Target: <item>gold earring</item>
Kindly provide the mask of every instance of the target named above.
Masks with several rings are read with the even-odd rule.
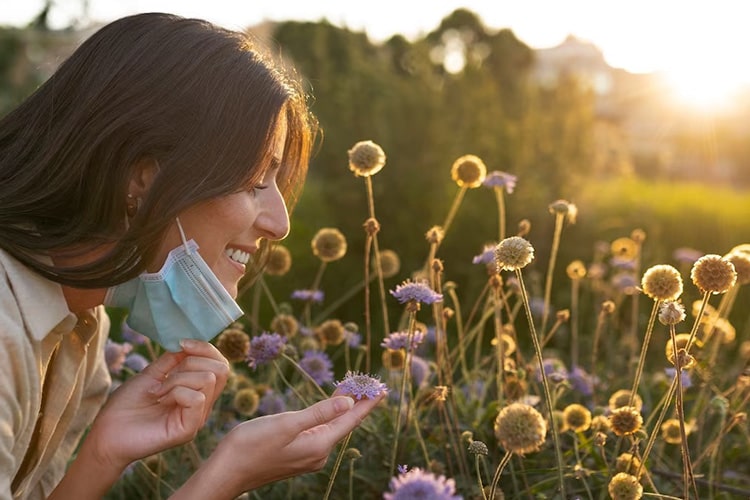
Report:
[[[135,217],[138,211],[140,203],[140,198],[135,198],[132,194],[128,193],[127,195],[126,208],[127,217],[131,218]]]

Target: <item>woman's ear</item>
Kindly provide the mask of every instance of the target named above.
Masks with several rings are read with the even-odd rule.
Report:
[[[131,171],[131,175],[128,188],[128,196],[137,199],[141,199],[145,198],[153,183],[153,181],[159,170],[159,165],[157,160],[151,157],[144,157],[133,164]]]

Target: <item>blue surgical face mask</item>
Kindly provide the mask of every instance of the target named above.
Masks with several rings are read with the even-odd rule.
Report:
[[[126,322],[129,327],[155,341],[170,351],[181,351],[180,340],[185,339],[211,340],[230,324],[242,316],[243,312],[197,251],[199,245],[193,240],[187,241],[178,219],[176,220],[184,244],[170,252],[161,270],[155,273],[145,273],[131,280],[108,289],[104,305],[129,309]]]

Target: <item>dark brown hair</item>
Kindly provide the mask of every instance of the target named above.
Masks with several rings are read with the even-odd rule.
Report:
[[[317,128],[297,79],[265,55],[245,34],[220,28],[207,22],[167,14],[151,13],[126,17],[106,25],[84,42],[35,93],[0,121],[0,247],[43,276],[59,283],[84,288],[108,287],[138,275],[153,258],[166,231],[178,213],[197,202],[245,189],[259,183],[270,163],[271,141],[280,112],[286,113],[288,133],[278,183],[291,210],[303,181]],[[158,161],[159,169],[148,195],[125,231],[126,195],[133,166],[143,159]],[[108,253],[94,262],[74,268],[58,268],[42,263],[38,257],[63,252],[84,252],[104,243],[115,244]]]

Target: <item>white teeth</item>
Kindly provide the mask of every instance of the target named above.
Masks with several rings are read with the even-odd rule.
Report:
[[[231,259],[241,264],[246,265],[250,258],[250,254],[239,249],[235,249],[227,248],[224,253]]]

